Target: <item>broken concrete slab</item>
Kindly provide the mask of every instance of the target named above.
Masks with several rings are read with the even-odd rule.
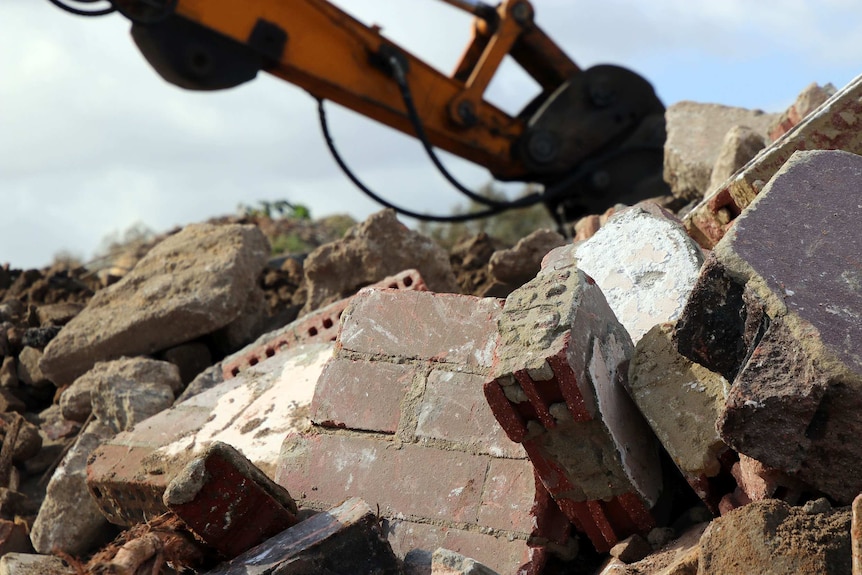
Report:
[[[46,349],[40,365],[46,376],[58,386],[66,385],[85,372],[97,361],[153,353],[188,341],[216,330],[235,320],[256,284],[257,277],[264,266],[269,252],[268,242],[256,226],[194,224],[169,237],[150,251],[129,274],[117,283],[98,292],[83,311],[62,328]]]
[[[858,222],[862,216],[856,184],[862,176],[862,157],[839,151],[798,152],[782,167],[715,249],[713,273],[702,276],[680,323],[692,326],[718,302],[726,302],[726,312],[714,315],[714,324],[677,334],[700,362],[704,356],[732,358],[723,375],[734,380],[718,428],[723,440],[736,450],[799,479],[843,503],[849,503],[862,488],[862,481],[853,464],[862,456],[856,444],[845,439],[860,430],[857,415],[862,406],[862,357],[856,344],[862,337],[862,321],[857,311],[862,305],[862,276],[851,258],[862,251]],[[804,225],[788,227],[786,221],[804,212]]]
[[[393,210],[383,210],[372,215],[365,221],[352,227],[341,240],[323,245],[310,254],[304,262],[304,270],[308,291],[307,301],[300,314],[304,314],[353,294],[360,288],[407,269],[417,269],[430,290],[437,292],[449,292],[458,293],[459,289],[449,262],[448,253],[429,238],[409,229],[398,221]]]
[[[618,320],[624,325],[634,344],[656,324],[678,319],[698,277],[703,260],[701,250],[688,236],[678,220],[671,214],[652,204],[642,204],[616,213],[592,238],[572,248],[578,267],[589,275],[597,283]]]
[[[234,557],[297,523],[297,509],[295,503],[286,490],[271,480],[235,449],[224,443],[215,441],[199,456],[193,459],[168,485],[163,496],[163,503],[180,518],[199,538],[226,558]]]
[[[251,573],[270,573],[282,575],[317,575],[323,573],[331,575],[397,575],[401,573],[400,565],[382,533],[378,517],[368,504],[357,498],[350,498],[338,507],[314,515],[211,571],[206,575],[247,575]]]
[[[116,524],[131,525],[167,511],[163,499],[164,490],[190,460],[201,453],[214,441],[221,441],[234,447],[270,477],[274,476],[282,441],[288,433],[302,429],[308,425],[307,414],[317,380],[332,351],[332,344],[315,344],[287,349],[245,370],[237,376],[172,407],[142,422],[131,430],[117,435],[96,450],[87,469],[87,482],[94,499],[106,517]]]
[[[678,354],[672,340],[674,324],[666,323],[654,327],[638,343],[629,368],[628,389],[633,400],[676,465],[701,498],[714,508],[722,494],[709,492],[707,478],[717,476],[721,470],[720,457],[728,448],[715,430],[715,422],[722,413],[730,384],[721,376]]]
[[[636,532],[646,533],[655,523],[648,510],[656,503],[663,484],[654,437],[622,385],[634,350],[629,335],[615,317],[596,283],[569,260],[568,268],[558,259],[536,278],[512,293],[507,299],[498,323],[499,336],[494,352],[494,364],[484,391],[495,417],[512,440],[522,443],[545,487],[579,531],[586,533],[597,550],[606,551],[622,538]]]
[[[748,126],[765,137],[770,127],[777,118],[777,114],[767,114],[761,111],[730,107],[716,104],[706,104],[684,101],[669,106],[665,112],[667,134],[664,157],[664,177],[674,196],[688,200],[701,199],[708,190],[712,169],[720,153],[723,139],[728,131],[735,126]]]
[[[812,515],[780,501],[768,500],[745,505],[713,521],[705,531],[700,542],[701,549],[698,573],[737,573],[741,572],[768,573],[779,575],[820,574],[848,574],[851,568],[850,522],[850,509],[831,511]]]
[[[48,484],[46,497],[33,524],[30,536],[34,548],[40,553],[49,554],[56,550],[79,555],[108,540],[111,532],[107,521],[91,497],[86,485],[86,470],[88,458],[101,443],[114,435],[114,430],[94,420],[80,435],[61,463]]]
[[[533,471],[520,446],[511,442],[496,422],[481,391],[491,363],[500,300],[460,295],[374,289],[361,290],[345,313],[334,357],[320,378],[312,405],[313,428],[286,439],[276,480],[290,490],[304,508],[325,509],[350,496],[360,497],[378,507],[386,523],[386,534],[397,556],[404,557],[416,549],[430,551],[442,546],[481,562],[502,573],[514,573],[523,565],[532,574],[544,563],[535,558],[550,541],[565,547],[568,531],[547,532],[555,504],[533,509],[538,496]]]
[[[805,118],[791,131],[760,153],[730,179],[703,199],[684,219],[685,226],[691,236],[703,247],[710,249],[721,239],[734,220],[753,200],[766,184],[795,152],[801,150],[842,150],[853,153],[862,153],[862,133],[856,126],[862,116],[862,75],[851,82]]]

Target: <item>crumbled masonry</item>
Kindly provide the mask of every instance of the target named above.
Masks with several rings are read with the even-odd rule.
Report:
[[[811,84],[782,115],[685,102],[668,108],[667,178],[678,197],[669,196],[584,217],[562,235],[547,229],[509,240],[485,232],[460,240],[449,252],[383,210],[336,240],[331,223],[259,216],[227,217],[178,229],[114,255],[101,271],[62,263],[40,271],[0,266],[0,575],[151,575],[173,573],[228,575],[723,575],[729,573],[862,575],[862,446],[862,229],[859,78],[840,91]],[[311,255],[269,253],[293,234],[315,250]]]

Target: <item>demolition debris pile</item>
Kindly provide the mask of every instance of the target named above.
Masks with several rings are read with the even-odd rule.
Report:
[[[839,91],[811,85],[783,116],[686,102],[667,109],[666,179],[681,210],[672,214],[668,198],[585,218],[575,225],[575,242],[543,229],[505,250],[479,235],[449,254],[384,210],[305,257],[270,260],[270,244],[259,226],[230,222],[190,225],[152,245],[122,277],[94,276],[81,269],[0,270],[0,404],[0,575],[97,573],[326,574],[498,574],[704,575],[730,573],[862,574],[861,498],[862,366],[862,155],[862,78]]]

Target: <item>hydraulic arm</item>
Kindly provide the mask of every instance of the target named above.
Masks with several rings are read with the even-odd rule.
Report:
[[[440,169],[431,147],[443,149],[487,168],[496,179],[539,182],[546,186],[540,198],[560,219],[569,219],[623,202],[661,194],[661,157],[664,138],[664,108],[649,83],[631,71],[615,66],[599,66],[583,71],[535,24],[533,6],[526,0],[505,0],[495,7],[473,0],[442,0],[475,16],[472,38],[451,76],[447,76],[385,38],[377,27],[365,25],[325,0],[104,0],[111,5],[104,9],[93,8],[93,0],[50,0],[77,13],[103,14],[117,9],[132,21],[132,36],[145,57],[166,80],[187,89],[212,90],[232,87],[254,78],[261,69],[303,88],[319,100],[330,100],[420,139]],[[484,100],[485,90],[508,54],[541,86],[541,92],[516,116],[511,116]],[[494,213],[512,205],[478,199]],[[77,1],[88,9],[73,7]]]

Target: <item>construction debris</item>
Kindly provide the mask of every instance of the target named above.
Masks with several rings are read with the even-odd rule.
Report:
[[[0,272],[0,575],[210,573],[473,575],[710,575],[724,573],[862,573],[859,419],[862,403],[862,250],[858,121],[859,78],[840,91],[810,85],[783,115],[689,103],[669,107],[666,176],[681,203],[705,197],[683,220],[655,202],[616,207],[576,223],[576,242],[540,229],[509,248],[485,233],[467,239],[450,254],[385,211],[353,227],[342,240],[300,225],[313,253],[270,258],[265,236],[277,229],[263,216],[188,226],[118,257],[102,276],[79,267]]]

